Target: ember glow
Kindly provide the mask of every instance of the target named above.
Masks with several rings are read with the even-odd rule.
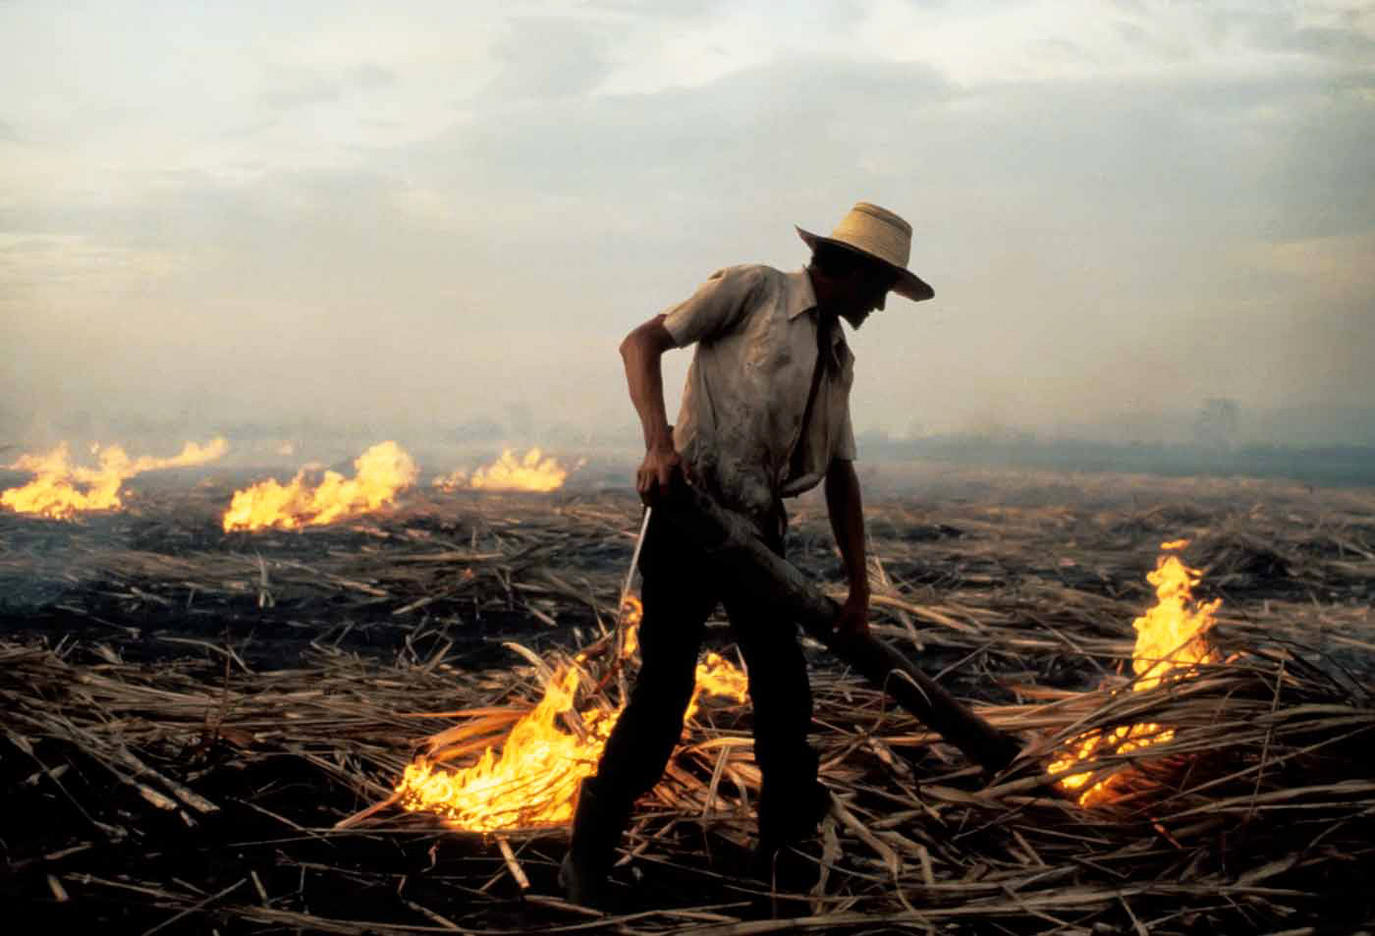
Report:
[[[99,467],[85,467],[71,464],[68,447],[65,443],[44,454],[22,456],[8,467],[32,473],[34,477],[27,485],[0,492],[0,504],[17,512],[35,514],[57,519],[69,519],[82,512],[119,509],[123,506],[121,489],[123,482],[139,474],[157,470],[200,465],[222,457],[230,448],[225,438],[215,438],[203,446],[188,441],[178,455],[165,458],[149,456],[130,458],[121,446],[92,446],[91,452],[98,457]]]
[[[551,492],[561,487],[571,471],[552,457],[546,457],[538,447],[529,449],[524,456],[517,456],[511,449],[505,449],[496,461],[475,470],[471,476],[461,470],[435,480],[433,485],[448,491],[463,488],[491,491],[516,491]]]
[[[308,469],[303,467],[286,486],[271,478],[236,493],[223,517],[223,530],[296,529],[304,526],[323,525],[376,510],[393,502],[399,492],[414,483],[418,473],[414,459],[392,440],[373,445],[354,461],[355,477],[347,478],[335,471],[326,471],[318,484],[308,482]]]
[[[453,828],[484,832],[553,826],[571,821],[576,804],[576,792],[582,779],[594,774],[600,755],[624,704],[612,709],[591,701],[578,705],[579,688],[587,695],[595,688],[595,681],[581,666],[586,657],[580,655],[569,665],[557,668],[538,704],[517,722],[500,744],[488,745],[472,766],[454,769],[442,766],[443,750],[431,751],[433,758],[421,757],[408,766],[395,791],[404,810],[434,812]],[[746,675],[714,652],[697,666],[697,681],[686,717],[695,715],[702,692],[745,700]],[[638,649],[637,628],[643,605],[631,594],[622,601],[619,662],[630,661]]]
[[[1219,659],[1205,638],[1221,600],[1198,602],[1192,598],[1192,588],[1201,580],[1199,571],[1185,566],[1176,555],[1159,556],[1156,569],[1146,577],[1156,589],[1157,604],[1132,623],[1138,635],[1133,653],[1134,691],[1145,691],[1156,687],[1167,679],[1187,678],[1195,665],[1215,662]],[[1072,749],[1047,766],[1052,775],[1069,771],[1074,765],[1109,753],[1125,753],[1171,740],[1174,730],[1151,722],[1116,727],[1105,734],[1095,729],[1071,742]],[[1111,795],[1112,774],[1089,785],[1094,774],[1080,771],[1061,778],[1057,783],[1068,792],[1077,792],[1080,805],[1089,806],[1106,799]],[[1166,553],[1182,549],[1189,541],[1179,540],[1161,544]]]

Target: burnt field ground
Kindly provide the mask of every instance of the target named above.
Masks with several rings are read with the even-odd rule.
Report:
[[[782,900],[743,875],[753,830],[748,706],[709,697],[688,728],[663,783],[639,804],[605,913],[564,905],[554,880],[567,829],[528,829],[484,835],[447,829],[434,817],[382,805],[425,739],[474,720],[451,712],[483,709],[473,740],[496,744],[511,720],[541,697],[549,663],[597,643],[612,628],[640,512],[631,493],[573,489],[547,496],[412,491],[378,514],[300,532],[222,533],[218,518],[240,478],[202,472],[136,478],[126,510],[66,523],[0,513],[0,856],[7,907],[48,927],[98,926],[109,932],[768,932],[785,929],[999,933],[1351,932],[1370,925],[1375,906],[1367,883],[1375,867],[1375,618],[1375,489],[1316,489],[1295,483],[925,468],[867,478],[874,629],[1028,749],[1009,771],[991,779],[811,644],[816,741],[836,804],[812,850],[822,882],[806,899]],[[1197,597],[1222,600],[1211,637],[1222,661],[1146,692],[1130,692],[1133,621],[1156,601],[1147,579],[1164,540],[1190,539],[1182,558],[1203,573]],[[1120,774],[1110,802],[1084,809],[1047,780],[1044,764],[1084,731],[1137,722],[1175,728],[1168,743],[1099,761]],[[844,587],[822,503],[808,496],[793,507],[788,558],[834,594]],[[615,705],[615,681],[586,704]],[[732,657],[724,620],[710,641]]]

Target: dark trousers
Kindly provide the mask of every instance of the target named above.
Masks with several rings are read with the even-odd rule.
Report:
[[[667,521],[652,515],[641,552],[643,618],[638,632],[642,664],[632,695],[606,744],[594,783],[598,797],[625,808],[656,785],[682,733],[683,716],[695,685],[695,667],[707,620],[719,602],[724,604],[747,667],[754,717],[755,759],[763,777],[758,807],[760,839],[769,844],[788,844],[813,834],[826,796],[817,779],[818,758],[806,739],[813,713],[810,688],[795,623],[781,619],[756,596],[729,589],[713,571],[702,553],[681,541]],[[781,556],[782,534],[768,543]]]

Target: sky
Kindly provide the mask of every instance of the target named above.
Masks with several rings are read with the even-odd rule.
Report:
[[[1300,417],[1266,424],[1276,436],[1375,404],[1375,3],[1299,2],[775,2],[391,3],[98,3],[0,2],[0,340],[10,350],[0,371],[0,406],[13,436],[138,418],[172,421],[193,438],[229,424],[299,419],[378,433],[496,419],[534,436],[546,425],[634,429],[616,345],[629,329],[684,298],[716,268],[751,261],[797,270],[807,258],[793,225],[825,234],[857,199],[881,203],[913,223],[912,266],[937,292],[926,304],[895,299],[849,339],[858,359],[851,409],[857,430],[897,435],[1022,429],[1051,436],[1151,437],[1214,397],[1236,400],[1244,416],[1282,410]],[[665,360],[671,411],[691,352]]]

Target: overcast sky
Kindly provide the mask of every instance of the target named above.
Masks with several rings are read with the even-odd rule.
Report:
[[[912,266],[936,288],[936,300],[918,305],[895,299],[850,340],[859,360],[852,404],[857,428],[931,432],[1013,425],[1049,432],[1095,423],[1108,427],[1230,396],[1247,412],[1286,406],[1371,406],[1375,368],[1375,5],[1368,2],[905,2],[397,3],[388,11],[332,2],[198,4],[0,2],[0,338],[9,350],[0,377],[6,407],[41,423],[75,411],[217,421],[306,416],[336,424],[471,420],[528,404],[537,422],[632,423],[615,345],[629,328],[689,294],[716,267],[754,260],[793,270],[806,260],[793,224],[824,232],[859,198],[903,213],[915,227]],[[674,405],[688,355],[678,351],[667,373]]]

